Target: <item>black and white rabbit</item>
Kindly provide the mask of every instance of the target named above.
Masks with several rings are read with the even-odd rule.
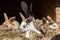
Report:
[[[20,15],[22,19],[22,21],[20,25],[20,28],[22,32],[25,32],[25,35],[28,39],[30,35],[30,33],[29,35],[30,31],[34,31],[39,34],[41,34],[41,32],[36,29],[34,25],[33,19],[34,19],[30,14],[31,11],[32,13],[32,3],[30,6],[30,10],[28,10],[28,8],[27,4],[23,1],[21,2],[21,6],[26,15],[28,15],[28,18],[25,18],[23,14],[21,12]]]

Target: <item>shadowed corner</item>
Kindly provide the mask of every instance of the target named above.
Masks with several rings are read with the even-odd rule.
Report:
[[[54,36],[50,39],[53,40],[60,40],[60,34]]]

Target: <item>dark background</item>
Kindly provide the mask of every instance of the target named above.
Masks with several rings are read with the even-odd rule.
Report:
[[[3,23],[4,19],[4,12],[6,12],[6,14],[7,14],[9,18],[13,16],[16,16],[16,21],[17,19],[20,23],[21,22],[21,18],[20,17],[19,12],[22,12],[23,14],[23,10],[21,8],[21,1],[24,1],[24,0],[0,0],[0,23]],[[25,0],[25,2],[28,4],[28,7],[32,1],[30,0]]]
[[[21,18],[20,17],[19,12],[22,12],[24,14],[23,10],[21,8],[21,1],[25,1],[28,5],[28,6],[32,3],[33,4],[32,8],[34,15],[35,19],[36,18],[42,19],[42,17],[46,17],[48,15],[50,16],[55,20],[56,13],[55,15],[56,2],[55,0],[0,0],[0,23],[1,25],[4,21],[4,14],[3,16],[4,12],[6,12],[9,18],[13,16],[16,16],[16,21],[17,19],[20,23],[21,22]]]
[[[60,0],[56,0],[56,7],[60,7]]]

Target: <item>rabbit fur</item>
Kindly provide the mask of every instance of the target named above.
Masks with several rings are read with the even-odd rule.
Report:
[[[5,20],[2,25],[5,30],[17,30],[19,26],[19,22],[15,20],[15,16],[8,19],[8,17],[6,13],[4,13],[4,16]]]

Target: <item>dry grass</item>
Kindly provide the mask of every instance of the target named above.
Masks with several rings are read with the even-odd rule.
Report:
[[[0,40],[27,40],[27,38],[25,38],[23,33],[19,31],[13,31],[15,32],[11,31],[0,31]]]
[[[15,32],[11,31],[0,31],[0,40],[41,40],[49,38],[54,35],[54,32],[51,36],[51,33],[47,34],[46,33],[44,39],[43,37],[43,33],[42,35],[38,35],[38,34],[32,31],[31,31],[30,35],[30,39],[26,39],[28,38],[24,37],[24,33],[23,33],[19,31],[13,31]],[[49,35],[50,35],[50,36],[49,37]]]

